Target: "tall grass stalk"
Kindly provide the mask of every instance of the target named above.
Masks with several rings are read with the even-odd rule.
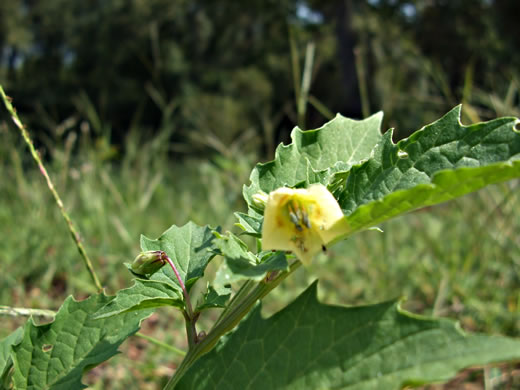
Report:
[[[26,144],[28,145],[33,158],[36,162],[42,175],[43,175],[58,207],[65,221],[82,259],[96,288],[101,292],[103,288],[95,271],[88,255],[80,240],[80,236],[67,212],[61,199],[33,143],[25,126],[21,121],[14,108],[9,97],[5,93],[1,85],[0,88],[0,94],[5,105],[10,114],[13,121],[20,131]],[[26,308],[15,308],[7,306],[0,306],[0,315],[21,316],[33,316],[55,317],[55,312],[49,310]],[[135,336],[145,339],[150,342],[161,347],[172,351],[181,356],[185,355],[184,351],[168,345],[150,336],[138,332]]]
[[[77,231],[64,207],[63,203],[39,155],[36,150],[32,141],[26,128],[22,123],[13,106],[10,99],[5,93],[1,85],[0,87],[0,95],[7,109],[11,115],[12,120],[20,131],[25,142],[29,148],[30,151],[33,158],[37,164],[41,173],[45,178],[47,185],[53,196],[57,206],[66,222],[70,233],[74,241],[86,268],[89,273],[93,283],[100,292],[103,288],[95,271],[91,261],[88,256],[83,246],[78,232]]]

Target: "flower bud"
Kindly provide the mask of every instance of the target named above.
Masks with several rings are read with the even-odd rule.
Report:
[[[265,192],[261,191],[258,191],[260,192],[253,194],[252,199],[254,206],[263,211],[264,210],[268,200],[269,196]]]
[[[158,250],[156,251],[151,251],[143,252],[138,255],[133,262],[131,266],[133,272],[143,275],[152,274],[158,271],[166,262],[167,254],[163,251]]]

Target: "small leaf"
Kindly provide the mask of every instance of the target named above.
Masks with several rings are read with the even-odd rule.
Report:
[[[260,304],[239,325],[236,330],[222,338],[214,349],[197,361],[182,378],[176,389],[183,390],[237,389],[330,389],[334,388],[363,390],[376,389],[392,390],[401,388],[405,385],[416,385],[448,380],[460,370],[469,366],[520,359],[520,340],[479,334],[467,335],[452,320],[424,318],[400,310],[396,302],[388,302],[369,306],[350,308],[320,304],[316,297],[317,288],[314,283],[290,305],[268,319],[262,319]]]
[[[263,219],[261,215],[252,215],[239,212],[236,212],[235,215],[240,222],[234,224],[244,230],[244,234],[247,234],[256,237],[261,237]],[[253,213],[249,212],[252,214],[257,214]]]
[[[23,335],[23,328],[19,327],[14,331],[6,337],[0,341],[0,385],[12,366],[11,351],[11,347],[21,342]]]
[[[170,284],[162,282],[149,280],[136,279],[132,287],[118,291],[114,299],[94,314],[93,318],[98,319],[138,310],[149,309],[165,306],[174,306],[182,309],[184,306],[181,289],[175,285],[176,289]]]
[[[82,375],[84,371],[97,365],[115,355],[120,344],[127,338],[137,332],[143,319],[150,315],[151,311],[134,312],[95,321],[91,316],[114,298],[99,294],[90,297],[86,300],[77,302],[71,297],[66,299],[52,323],[41,325],[35,325],[31,318],[25,325],[23,339],[20,344],[13,347],[14,370],[13,380],[15,388],[28,389],[76,390],[86,388],[81,382]]]
[[[229,232],[227,235],[218,235],[214,243],[216,247],[220,250],[220,254],[227,259],[232,259],[237,261],[243,263],[248,266],[251,265],[255,266],[259,261],[256,255],[249,251],[247,245],[235,235]]]
[[[231,288],[223,287],[217,289],[212,286],[208,286],[207,291],[202,300],[197,307],[195,311],[199,312],[206,309],[217,308],[222,308],[226,307],[227,301],[229,300],[232,291]]]
[[[280,187],[294,187],[303,184],[321,183],[327,186],[329,177],[334,173],[340,171],[348,171],[350,167],[369,158],[371,152],[375,146],[381,139],[380,129],[382,118],[382,112],[361,121],[356,121],[338,115],[319,129],[303,131],[298,128],[294,129],[291,134],[292,143],[288,145],[279,145],[276,151],[276,158],[271,162],[257,164],[250,176],[251,185],[244,187],[243,195],[250,208],[255,209],[252,198],[254,194],[261,191],[268,193]]]
[[[209,226],[202,227],[197,225],[192,222],[190,222],[181,227],[173,226],[161,235],[158,239],[153,240],[141,235],[141,247],[143,251],[163,250],[168,255],[175,265],[188,291],[197,280],[204,275],[204,270],[211,259],[215,256],[213,242],[214,238],[213,231]],[[179,283],[173,271],[168,264],[149,277],[150,279],[164,282],[176,285],[180,287]]]
[[[220,268],[216,275],[215,285],[225,285],[246,279],[251,279],[256,281],[260,281],[266,276],[267,272],[285,270],[289,267],[284,252],[263,252],[260,258],[248,250],[247,245],[236,236],[231,233],[225,236],[221,236],[215,240],[215,246],[221,251],[221,255],[225,258],[226,266]]]

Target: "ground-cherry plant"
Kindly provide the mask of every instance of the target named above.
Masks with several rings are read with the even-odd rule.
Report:
[[[381,112],[359,122],[338,116],[319,129],[305,131],[293,129],[291,144],[278,146],[274,161],[257,164],[243,190],[248,213],[237,212],[236,232],[224,232],[218,227],[200,226],[190,221],[183,226],[172,226],[156,239],[141,236],[142,253],[122,267],[120,272],[132,272],[134,283],[110,297],[101,292],[83,301],[67,298],[51,323],[37,326],[32,320],[0,342],[0,387],[22,389],[81,389],[84,372],[115,355],[119,345],[138,331],[141,322],[156,310],[177,310],[185,319],[189,350],[164,389],[393,389],[447,380],[465,367],[520,359],[520,340],[499,336],[466,333],[452,320],[422,317],[403,311],[398,300],[357,307],[330,306],[319,302],[317,296],[318,283],[313,283],[293,302],[268,319],[261,316],[261,300],[301,266],[310,267],[316,254],[357,233],[415,209],[444,202],[479,189],[487,185],[520,177],[520,137],[517,118],[508,117],[466,126],[460,123],[460,107],[456,107],[440,119],[396,143],[392,142],[392,131],[381,132]],[[75,236],[75,231],[30,140],[11,103],[0,88],[6,107],[25,138]],[[218,271],[199,299],[195,299],[193,286],[203,277],[207,266],[215,258],[221,258]],[[208,308],[221,308],[220,315],[209,330],[198,329],[198,320]],[[94,284],[101,286],[83,248],[79,247]]]

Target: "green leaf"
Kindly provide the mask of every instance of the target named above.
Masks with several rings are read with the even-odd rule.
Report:
[[[93,314],[114,298],[99,294],[90,297],[86,300],[77,302],[71,297],[66,299],[52,323],[37,326],[31,319],[25,324],[23,339],[21,343],[13,347],[14,373],[13,377],[15,388],[24,389],[28,388],[33,389],[72,390],[86,388],[81,382],[82,373],[115,355],[120,344],[127,338],[137,332],[143,319],[150,315],[150,311],[135,312],[98,320],[91,318]]]
[[[260,258],[248,250],[247,245],[236,236],[231,233],[225,236],[219,236],[215,241],[215,245],[220,251],[226,262],[226,266],[220,268],[216,276],[215,285],[225,285],[246,279],[251,279],[256,281],[260,281],[266,276],[267,272],[274,271],[288,270],[288,264],[284,252],[264,252]]]
[[[9,371],[12,366],[11,351],[11,347],[21,342],[23,334],[23,328],[19,327],[14,331],[6,337],[0,341],[0,388],[4,379],[7,375]]]
[[[158,250],[162,250],[168,255],[175,265],[188,291],[197,280],[204,275],[204,270],[211,259],[215,256],[213,242],[214,238],[213,229],[207,226],[202,227],[197,225],[192,222],[190,222],[181,227],[173,226],[166,231],[156,240],[141,236],[141,247],[143,251]],[[150,279],[164,282],[181,287],[171,267],[167,264],[151,276]]]
[[[118,291],[114,299],[108,303],[95,313],[93,317],[94,319],[104,318],[133,311],[155,308],[163,306],[174,306],[182,309],[184,306],[182,294],[182,290],[177,285],[173,286],[167,283],[157,281],[149,280],[136,279],[132,287]]]
[[[303,131],[298,128],[294,129],[291,134],[292,143],[286,146],[282,144],[277,147],[275,159],[271,162],[258,164],[253,170],[250,177],[251,184],[243,189],[244,197],[250,208],[256,209],[252,201],[252,196],[260,191],[268,193],[282,186],[297,186],[303,183],[310,184],[319,182],[328,186],[328,180],[334,172],[348,171],[352,165],[357,164],[369,158],[371,152],[375,146],[381,139],[380,127],[383,115],[379,113],[361,121],[357,121],[346,118],[338,114],[335,118],[319,129]]]
[[[460,122],[460,105],[439,120],[416,132],[408,138],[394,144],[391,139],[391,132],[386,133],[382,142],[376,147],[370,160],[352,168],[343,182],[343,187],[337,194],[339,203],[347,217],[350,227],[350,234],[417,208],[440,203],[477,190],[487,185],[515,178],[520,176],[520,134],[513,129],[518,120],[514,118],[502,118],[469,126],[463,126]]]
[[[239,227],[243,230],[245,234],[251,235],[255,237],[261,237],[263,218],[261,215],[253,215],[247,214],[240,212],[236,212],[235,215],[239,222],[234,225]],[[251,214],[257,214],[253,211],[250,211]]]
[[[195,363],[182,378],[176,389],[184,390],[191,389],[203,390],[216,389],[326,389],[334,388],[362,390],[367,389],[398,389],[405,385],[415,385],[448,380],[460,370],[469,366],[520,359],[520,341],[504,337],[480,335],[467,335],[451,320],[420,317],[401,310],[395,301],[370,306],[350,308],[320,304],[316,297],[317,287],[314,283],[293,303],[278,313],[267,319],[262,318],[259,304],[235,330],[222,338],[215,348]]]
[[[208,286],[207,291],[204,295],[202,301],[198,305],[195,311],[199,312],[206,309],[217,308],[225,308],[230,297],[232,292],[231,288],[225,287],[218,287]]]

